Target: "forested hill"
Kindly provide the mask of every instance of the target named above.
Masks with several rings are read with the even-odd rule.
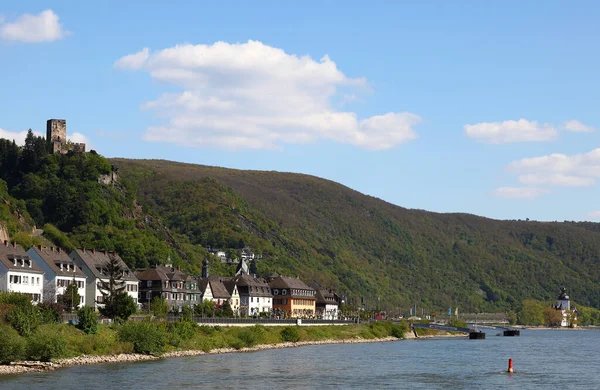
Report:
[[[441,214],[401,208],[357,192],[334,182],[307,175],[275,172],[245,171],[153,160],[106,159],[92,151],[88,153],[48,154],[46,141],[30,132],[23,148],[0,138],[0,236],[7,236],[26,247],[35,244],[58,245],[67,250],[77,247],[117,250],[130,267],[141,268],[169,261],[192,273],[199,273],[199,263],[208,255],[207,247],[223,249],[235,257],[246,246],[263,257],[257,265],[262,276],[276,273],[299,276],[306,281],[313,280],[347,294],[351,303],[363,300],[372,308],[409,307],[413,304],[435,310],[459,306],[461,311],[491,311],[517,309],[524,299],[554,300],[561,286],[566,286],[576,303],[600,308],[600,226],[593,223],[543,223],[531,221],[498,221],[465,214]],[[230,275],[235,269],[222,264],[214,257],[210,257],[212,274]],[[119,178],[115,183],[101,184],[98,179],[118,169]]]
[[[499,221],[466,214],[443,214],[402,208],[357,192],[334,182],[306,175],[265,171],[246,171],[153,160],[112,159],[124,181],[137,189],[137,200],[145,212],[158,217],[173,231],[197,245],[240,249],[247,245],[263,254],[265,260],[259,263],[259,271],[266,273],[276,272],[294,274],[348,291],[351,296],[367,298],[371,303],[391,303],[409,306],[413,303],[439,309],[459,305],[461,309],[487,311],[517,308],[523,299],[555,300],[560,286],[567,286],[572,297],[580,304],[600,307],[600,229],[593,223],[553,223],[529,221]]]

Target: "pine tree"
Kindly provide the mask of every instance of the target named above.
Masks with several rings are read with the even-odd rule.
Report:
[[[79,305],[80,300],[80,296],[78,290],[77,282],[73,278],[73,280],[67,287],[63,295],[59,297],[59,302],[64,306],[64,310],[69,311],[73,310],[77,310]]]
[[[100,309],[100,312],[107,317],[114,319],[118,314],[118,308],[116,307],[117,297],[120,293],[125,292],[126,284],[122,279],[124,271],[120,261],[117,256],[113,254],[109,254],[109,259],[104,265],[103,270],[108,277],[108,281],[100,281],[99,288],[101,295],[102,293],[104,307]]]

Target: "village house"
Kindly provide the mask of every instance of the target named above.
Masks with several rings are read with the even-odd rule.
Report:
[[[231,307],[233,312],[235,316],[240,316],[240,297],[238,289],[236,283],[231,279],[224,279],[222,281],[224,285],[231,297],[230,302]]]
[[[179,270],[174,268],[170,264],[165,266],[157,266],[135,273],[139,281],[139,303],[145,305],[148,310],[149,305],[154,297],[161,297],[165,299],[170,309],[176,307],[179,311],[184,305],[191,306],[200,302],[200,293],[196,279]]]
[[[34,262],[44,273],[44,295],[43,299],[51,299],[55,304],[58,300],[58,297],[64,294],[68,286],[73,282],[77,284],[77,289],[79,296],[79,306],[85,306],[86,284],[86,277],[81,268],[75,264],[73,260],[60,248],[38,246],[31,247],[27,252]]]
[[[10,244],[6,239],[3,244],[0,244],[0,290],[4,291],[20,293],[29,296],[33,304],[41,303],[44,283],[44,273],[37,265],[23,248],[16,244]]]
[[[283,276],[278,276],[270,279],[269,284],[273,294],[273,310],[278,310],[286,313],[289,318],[315,318],[316,305],[315,290],[306,284],[298,278],[287,277]]]
[[[339,316],[339,310],[340,300],[338,295],[331,289],[324,288],[317,282],[313,280],[307,284],[315,290],[316,306],[316,317],[320,319],[329,320],[337,320]]]
[[[262,280],[253,276],[245,274],[235,276],[232,280],[237,287],[240,299],[240,315],[244,316],[248,315],[251,316],[258,315],[261,313],[270,313],[273,308],[273,297],[269,284]]]
[[[87,250],[84,248],[72,251],[69,256],[82,270],[86,276],[86,305],[96,309],[102,306],[103,296],[99,287],[101,281],[108,282],[109,275],[107,275],[105,268],[112,256],[116,257],[122,267],[123,272],[119,281],[125,282],[125,290],[129,296],[133,298],[137,305],[138,302],[138,295],[139,281],[118,254],[105,251]]]
[[[227,289],[221,280],[217,277],[211,277],[207,278],[199,278],[198,281],[199,289],[201,293],[201,301],[208,300],[214,302],[217,307],[221,307],[225,302],[230,301],[231,296]]]

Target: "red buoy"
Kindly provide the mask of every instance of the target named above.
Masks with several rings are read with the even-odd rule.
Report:
[[[509,373],[513,373],[513,360],[510,358],[509,357],[508,364],[508,368],[507,372]]]

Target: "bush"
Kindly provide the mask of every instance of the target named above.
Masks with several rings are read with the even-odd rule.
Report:
[[[280,334],[283,341],[286,342],[298,342],[300,339],[300,333],[298,328],[294,326],[287,326],[282,330]]]
[[[12,362],[23,360],[26,356],[26,342],[24,338],[19,335],[17,331],[9,327],[2,326],[0,329],[0,346],[0,364],[8,364]]]
[[[93,308],[85,306],[80,309],[77,312],[79,319],[77,326],[77,328],[82,330],[87,334],[96,334],[98,326],[98,318],[97,314]]]
[[[178,334],[183,340],[187,340],[192,338],[196,333],[198,329],[198,325],[196,323],[188,321],[177,321],[168,325],[169,332]]]
[[[23,336],[28,336],[32,334],[41,323],[41,319],[37,308],[30,303],[27,305],[21,305],[13,307],[7,315],[6,318],[9,324]]]
[[[62,323],[62,311],[59,305],[55,303],[40,303],[37,307],[39,311],[40,315],[40,319],[42,324],[47,324]]]
[[[164,318],[167,316],[169,308],[168,309],[168,304],[165,299],[164,297],[159,296],[155,296],[152,300],[150,306],[151,311],[154,316]]]
[[[155,323],[146,320],[144,321],[131,321],[126,323],[119,328],[118,332],[119,340],[132,343],[136,353],[158,355],[162,353],[166,345],[167,335],[163,324]]]
[[[56,326],[44,325],[39,327],[35,333],[28,337],[27,355],[29,360],[38,360],[48,362],[54,359],[64,357],[67,351],[67,343],[63,335],[59,333]]]

